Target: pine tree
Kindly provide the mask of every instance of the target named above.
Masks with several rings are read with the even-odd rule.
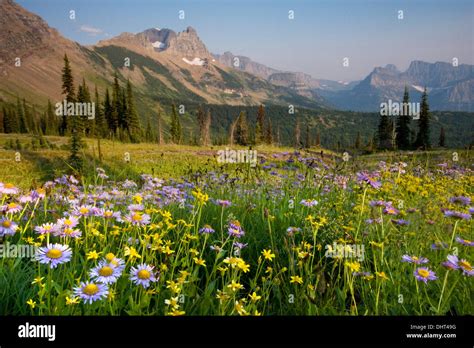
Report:
[[[180,120],[177,113],[175,104],[173,104],[172,107],[171,123],[170,130],[172,141],[173,143],[178,144],[181,142],[182,134],[182,132]]]
[[[108,127],[105,115],[103,110],[101,104],[97,88],[97,86],[95,86],[95,116],[93,130],[94,135],[98,137],[106,137],[108,132],[107,131]]]
[[[126,95],[126,111],[125,128],[128,132],[128,136],[133,143],[138,143],[140,140],[142,131],[137,111],[136,110],[134,98],[133,93],[132,86],[129,80],[127,80]]]
[[[410,128],[409,97],[409,93],[408,88],[406,85],[405,87],[403,99],[402,109],[397,119],[396,128],[396,145],[398,149],[402,150],[406,150],[410,148]]]
[[[4,132],[7,133],[18,133],[19,129],[19,127],[15,113],[9,110],[4,106],[3,109],[3,116],[4,114],[3,120],[3,124]]]
[[[270,117],[267,122],[267,126],[265,132],[265,142],[268,144],[272,144],[273,142],[273,136],[272,123]]]
[[[441,147],[445,147],[445,131],[444,127],[441,127],[440,131],[439,140],[439,146]]]
[[[306,123],[305,140],[305,148],[309,149],[311,147],[310,138],[310,128],[308,123]]]
[[[257,113],[256,123],[255,132],[255,143],[258,144],[262,143],[265,139],[266,135],[264,133],[265,115],[265,111],[263,105],[260,105],[258,110]]]
[[[145,132],[145,138],[146,142],[154,142],[154,136],[153,131],[151,126],[150,117],[147,117],[147,120]]]
[[[209,146],[211,143],[211,133],[210,129],[212,120],[210,110],[208,109],[206,113],[204,124],[204,128],[203,145],[205,146]]]
[[[29,129],[28,128],[27,122],[26,122],[24,110],[22,105],[21,105],[19,97],[17,96],[16,114],[17,114],[19,125],[19,132],[22,133],[28,133]]]
[[[390,149],[392,144],[392,127],[393,125],[391,121],[387,115],[381,115],[377,133],[378,147],[380,149]]]
[[[243,111],[241,111],[238,118],[235,131],[236,133],[236,143],[244,146],[248,145],[248,125],[246,117],[246,113]]]
[[[315,144],[318,147],[320,147],[321,143],[320,136],[320,131],[318,130],[316,135]]]
[[[104,102],[104,116],[107,123],[108,132],[106,134],[111,135],[115,134],[116,130],[116,117],[115,119],[116,114],[111,100],[110,95],[108,88],[106,90]]]
[[[68,58],[65,53],[64,60],[64,66],[62,70],[62,92],[65,96],[67,102],[75,102],[75,95],[73,77],[72,72]],[[63,110],[63,114],[59,131],[60,135],[64,136],[68,130],[68,116],[66,110]]]
[[[54,135],[58,134],[58,127],[59,125],[57,121],[57,116],[55,115],[51,101],[48,98],[48,103],[46,113],[46,134],[49,135]]]
[[[198,144],[201,145],[204,143],[205,129],[206,116],[203,109],[201,105],[199,105],[197,112],[197,119],[199,131],[199,137]]]
[[[420,114],[418,122],[418,131],[416,143],[416,146],[425,150],[429,149],[431,147],[430,136],[430,116],[426,86],[423,93],[421,99]]]

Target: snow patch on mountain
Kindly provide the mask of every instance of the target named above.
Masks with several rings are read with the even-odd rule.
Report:
[[[152,43],[152,45],[154,48],[158,48],[161,49],[166,47],[167,46],[163,43],[159,41],[156,41]]]
[[[204,65],[205,61],[197,57],[191,61],[186,58],[182,58],[182,60],[188,64],[193,65],[200,66]]]
[[[412,87],[418,91],[423,92],[424,90],[424,88],[416,85],[412,85]]]

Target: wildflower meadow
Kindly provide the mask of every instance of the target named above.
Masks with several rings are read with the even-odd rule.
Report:
[[[413,155],[404,158],[368,156],[345,161],[337,157],[326,158],[308,151],[268,152],[259,156],[257,165],[216,162],[208,158],[204,169],[166,177],[158,171],[127,178],[95,166],[86,174],[63,174],[32,186],[2,180],[0,184],[0,236],[3,240],[0,273],[0,313],[4,315],[252,315],[464,315],[473,313],[473,250],[474,244],[472,188],[474,184],[472,164],[466,151],[455,162],[447,151],[433,158]]]

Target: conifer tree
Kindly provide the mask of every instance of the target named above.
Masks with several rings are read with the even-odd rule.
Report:
[[[182,132],[180,120],[177,113],[175,104],[172,105],[171,123],[170,128],[171,138],[173,143],[178,144],[181,142],[182,134]]]
[[[306,123],[305,138],[305,148],[309,149],[311,147],[310,140],[310,128],[308,123]]]
[[[199,131],[199,138],[198,143],[199,145],[203,145],[204,144],[205,130],[206,120],[206,116],[203,109],[201,105],[199,105],[197,112],[197,119]]]
[[[25,113],[22,105],[18,96],[17,95],[16,113],[18,118],[19,126],[19,132],[22,133],[28,133],[29,130],[28,127],[25,117]]]
[[[406,150],[410,148],[410,119],[409,106],[410,108],[409,99],[409,93],[408,88],[409,87],[405,86],[404,94],[403,98],[402,109],[397,119],[396,128],[396,144],[397,148],[402,150]]]
[[[445,147],[445,131],[444,127],[441,127],[440,131],[439,140],[439,146],[441,147]]]
[[[73,77],[72,72],[68,58],[65,53],[64,60],[64,66],[62,70],[62,94],[64,94],[67,102],[75,102],[75,94]],[[66,110],[63,110],[63,113],[59,130],[60,135],[64,136],[68,130],[68,116]]]
[[[391,149],[392,145],[392,123],[388,116],[386,115],[381,115],[377,133],[378,147],[380,149]]]
[[[93,132],[95,136],[100,137],[106,137],[108,132],[107,131],[108,127],[104,112],[104,111],[101,104],[100,99],[97,88],[97,86],[95,86],[95,117],[93,125],[94,129]]]
[[[361,148],[361,136],[360,132],[357,132],[357,134],[356,139],[354,144],[354,148],[358,150]]]
[[[259,144],[263,142],[266,135],[264,134],[265,116],[265,111],[263,105],[260,105],[258,110],[257,113],[256,123],[255,134],[255,144]]]
[[[237,144],[245,146],[248,145],[248,125],[245,111],[241,111],[237,120],[236,129],[235,128],[236,135],[235,139]]]
[[[421,99],[420,114],[418,122],[418,131],[416,143],[416,146],[425,150],[429,149],[431,147],[430,134],[430,116],[426,86],[423,93]]]

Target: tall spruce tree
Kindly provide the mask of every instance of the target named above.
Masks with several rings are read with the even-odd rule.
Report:
[[[416,143],[416,147],[421,148],[425,150],[431,148],[430,133],[430,113],[429,109],[427,91],[425,86],[425,88],[421,98],[420,114],[418,122],[418,131]]]
[[[439,143],[437,144],[441,147],[445,147],[446,144],[444,143],[446,142],[445,131],[444,127],[441,127],[440,132],[439,139]]]
[[[211,143],[211,130],[210,130],[212,119],[211,115],[211,111],[208,109],[206,113],[205,119],[204,122],[204,126],[203,131],[204,129],[203,141],[203,145],[205,146],[209,146]]]
[[[104,111],[101,104],[100,99],[97,88],[97,86],[95,86],[95,92],[94,90],[95,98],[95,118],[93,124],[93,132],[95,136],[100,137],[102,138],[107,136],[107,133],[108,127]]]
[[[16,113],[18,118],[19,128],[19,132],[22,133],[28,133],[29,129],[28,128],[27,122],[25,117],[25,113],[22,104],[20,103],[20,99],[17,95]]]
[[[196,116],[197,116],[198,127],[199,131],[199,137],[198,144],[203,146],[205,133],[205,128],[206,116],[203,109],[201,105],[199,105]]]
[[[176,144],[180,144],[182,137],[182,130],[180,121],[176,108],[175,104],[172,104],[172,108],[171,121],[170,130],[172,141],[172,142]]]
[[[75,102],[75,94],[73,77],[72,72],[70,65],[69,60],[66,54],[64,56],[64,66],[62,70],[62,94],[64,94],[67,102]],[[60,135],[64,136],[68,131],[68,116],[66,110],[63,110],[63,113],[60,125],[59,130]]]
[[[399,115],[397,119],[396,128],[396,145],[398,149],[402,150],[406,150],[410,148],[410,115],[409,93],[408,88],[409,87],[405,86],[402,107]]]
[[[381,115],[377,133],[378,147],[380,149],[391,149],[392,145],[392,129],[393,125],[391,121],[387,115]]]
[[[258,109],[257,114],[255,132],[255,143],[258,144],[264,142],[265,134],[264,135],[265,115],[265,110],[263,105],[260,105]]]
[[[305,148],[309,149],[311,146],[310,132],[310,128],[308,123],[306,123],[305,138]]]
[[[142,131],[141,127],[140,122],[136,108],[135,103],[132,86],[129,80],[127,80],[126,93],[126,111],[125,128],[128,132],[128,136],[133,143],[138,143],[142,135]]]
[[[249,141],[248,136],[248,125],[245,111],[241,111],[237,120],[237,122],[235,131],[236,137],[235,135],[235,140],[237,144],[245,146],[248,145]]]

